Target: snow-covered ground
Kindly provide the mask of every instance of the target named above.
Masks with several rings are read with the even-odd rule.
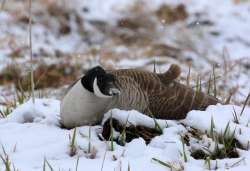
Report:
[[[97,171],[104,170],[108,171],[113,170],[128,170],[128,166],[132,170],[140,171],[145,170],[150,171],[155,170],[159,171],[169,169],[155,161],[154,158],[170,164],[176,169],[193,171],[208,169],[208,164],[203,160],[197,160],[190,156],[193,148],[203,147],[213,148],[213,141],[206,136],[205,132],[210,131],[212,118],[214,122],[214,132],[220,133],[224,131],[228,123],[232,133],[236,128],[235,137],[244,148],[238,150],[240,157],[232,159],[219,159],[210,161],[211,169],[217,168],[220,170],[228,169],[240,171],[250,169],[250,151],[248,151],[250,138],[250,130],[249,126],[250,116],[250,108],[246,108],[240,117],[242,108],[238,106],[228,105],[218,105],[208,107],[206,111],[191,111],[185,120],[179,121],[157,120],[160,127],[163,128],[163,134],[152,139],[152,140],[147,146],[142,138],[135,139],[123,147],[115,143],[114,147],[114,151],[111,151],[111,142],[101,141],[98,137],[102,130],[102,126],[84,126],[76,128],[76,154],[70,157],[70,147],[71,141],[69,136],[72,138],[74,130],[66,130],[59,127],[59,110],[60,102],[52,99],[36,99],[34,106],[31,100],[20,106],[15,110],[5,119],[0,120],[0,143],[3,147],[0,151],[0,155],[4,156],[3,149],[8,156],[12,166],[13,165],[19,170],[31,171],[36,170],[42,170],[45,159],[52,166],[54,170],[75,170],[78,158],[78,170],[90,170]],[[112,117],[119,120],[124,124],[126,122],[135,125],[143,125],[153,128],[155,122],[150,118],[136,111],[123,111],[116,109],[112,109]],[[190,140],[190,145],[184,147],[185,153],[187,157],[186,163],[183,156],[183,147],[181,139],[188,131],[190,127],[198,130],[201,134],[203,138],[199,142]],[[233,111],[235,110],[239,118],[239,124],[234,123]],[[104,122],[110,115],[110,111],[104,116]],[[87,154],[90,144],[91,154]],[[6,166],[1,165],[1,171]],[[48,164],[46,164],[47,170],[50,170]]]
[[[53,99],[64,92],[60,89],[49,89],[49,99],[37,99],[34,107],[31,100],[19,106],[5,119],[0,119],[0,146],[0,156],[6,157],[4,153],[8,156],[12,166],[21,171],[43,170],[45,160],[46,170],[50,170],[49,163],[56,170],[76,170],[78,160],[78,170],[128,171],[129,170],[158,171],[170,169],[152,159],[155,158],[172,166],[174,170],[187,170],[191,171],[209,169],[250,170],[250,154],[249,150],[250,132],[250,107],[246,108],[240,117],[242,105],[250,89],[250,26],[250,0],[244,0],[172,0],[84,0],[35,0],[32,7],[33,20],[32,28],[34,63],[36,67],[44,63],[48,65],[65,63],[80,67],[84,70],[98,64],[113,68],[141,68],[153,71],[154,60],[156,60],[156,72],[166,71],[169,65],[173,63],[179,64],[182,69],[180,81],[185,82],[191,62],[191,85],[195,86],[196,80],[199,75],[202,79],[202,83],[207,81],[214,65],[216,74],[219,78],[216,83],[218,96],[224,100],[233,91],[232,104],[238,105],[218,105],[208,107],[206,111],[191,111],[185,120],[177,121],[156,120],[163,129],[163,134],[156,137],[147,145],[142,138],[136,139],[124,146],[116,144],[113,152],[110,148],[110,142],[101,141],[98,137],[102,130],[102,125],[78,127],[76,131],[76,155],[70,157],[70,144],[74,130],[61,129],[59,125],[60,101]],[[23,74],[29,74],[30,64],[29,58],[28,7],[28,1],[22,0],[7,0],[3,6],[0,0],[0,80],[1,78],[1,70],[10,64],[21,68]],[[193,158],[191,155],[194,150],[207,148],[212,151],[216,144],[211,137],[211,122],[215,125],[213,129],[213,134],[221,134],[229,126],[229,134],[233,134],[238,143],[242,146],[236,148],[240,157],[211,160],[210,162]],[[153,128],[155,122],[150,118],[135,111],[121,111],[115,108],[112,112],[113,117],[124,123],[128,120],[135,125],[146,125]],[[176,21],[170,24],[163,18],[157,17],[156,12],[164,3],[174,8],[176,5],[183,4],[188,15],[186,19]],[[11,102],[15,88],[11,85],[0,85],[0,110],[4,111]],[[189,143],[183,148],[183,136],[189,136]],[[0,170],[5,170],[2,160],[0,157]],[[104,121],[109,117],[111,113],[106,113]],[[200,138],[195,137],[191,132],[196,132]],[[184,150],[187,157],[187,163],[183,156]],[[89,143],[91,153],[88,155]],[[234,109],[237,115],[237,122],[234,113]]]
[[[199,74],[204,82],[208,80],[214,64],[216,68],[216,75],[220,77],[217,81],[219,97],[227,98],[231,92],[235,92],[232,98],[233,103],[241,104],[245,99],[249,91],[250,83],[249,75],[250,53],[250,39],[248,35],[250,30],[250,2],[246,0],[223,0],[219,4],[217,0],[202,1],[198,0],[138,0],[134,1],[126,0],[119,1],[113,0],[88,0],[84,1],[78,0],[67,2],[63,0],[39,0],[33,2],[33,18],[34,22],[32,26],[34,60],[37,65],[44,63],[48,64],[69,63],[77,64],[86,69],[98,64],[114,68],[121,68],[142,67],[152,71],[154,58],[157,63],[157,71],[163,72],[172,63],[180,64],[182,69],[182,81],[186,78],[191,61],[191,74],[194,85]],[[23,73],[28,74],[29,64],[28,3],[23,0],[10,0],[5,3],[0,13],[0,69],[11,63],[22,67]],[[177,20],[172,23],[168,24],[165,18],[157,17],[156,13],[164,3],[174,8],[180,4],[184,5],[188,17],[183,20]]]

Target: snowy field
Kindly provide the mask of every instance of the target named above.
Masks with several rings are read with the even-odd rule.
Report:
[[[0,116],[0,170],[38,171],[42,170],[79,171],[157,171],[173,170],[177,171],[224,170],[246,171],[250,170],[250,102],[242,109],[250,88],[250,12],[250,0],[179,0],[84,0],[39,0],[33,1],[33,13],[32,36],[36,87],[37,87],[35,104],[27,97],[16,93],[18,81],[29,75],[30,63],[29,55],[28,8],[28,1],[22,0],[2,0],[0,4],[0,111],[8,114],[7,118]],[[156,72],[164,72],[173,63],[181,65],[182,73],[179,81],[185,84],[190,67],[190,86],[195,87],[200,78],[202,82],[202,90],[207,92],[207,82],[214,68],[215,72],[217,91],[217,96],[224,101],[231,95],[231,105],[222,105],[210,106],[204,111],[190,111],[184,121],[156,120],[162,130],[162,134],[153,138],[148,145],[142,138],[138,138],[122,146],[115,142],[99,140],[104,122],[110,117],[111,111],[105,114],[102,124],[94,126],[83,126],[69,131],[60,127],[60,100],[66,87],[81,75],[86,69],[100,64],[107,68],[141,68],[152,71],[156,62]],[[118,120],[126,126],[127,120],[131,124],[155,128],[155,120],[135,111],[121,111],[117,109],[112,109],[112,117]],[[12,73],[4,69],[10,66],[16,68]],[[115,137],[121,136],[118,132],[114,132]]]
[[[107,171],[113,170],[117,171],[124,170],[142,170],[152,171],[153,170],[162,171],[170,168],[162,165],[153,159],[157,159],[171,166],[173,170],[186,170],[191,171],[209,169],[213,169],[223,170],[227,169],[236,170],[250,170],[250,151],[248,151],[250,138],[250,130],[249,126],[250,118],[250,108],[246,108],[241,116],[242,107],[230,105],[218,105],[208,107],[206,111],[190,111],[186,119],[181,121],[157,120],[158,124],[163,130],[163,134],[152,139],[148,146],[142,138],[135,139],[123,147],[115,143],[113,151],[111,149],[111,141],[102,141],[97,137],[101,132],[102,126],[85,126],[76,128],[75,154],[70,157],[71,145],[71,141],[74,130],[66,130],[59,127],[59,111],[60,101],[49,99],[36,99],[34,106],[30,101],[20,106],[10,115],[7,118],[0,121],[0,142],[5,152],[1,152],[2,156],[6,153],[11,164],[19,170],[43,170],[45,160],[47,170],[51,170],[50,166],[55,170],[77,170],[76,167],[80,170]],[[236,148],[239,156],[231,159],[227,158],[223,159],[210,160],[210,165],[203,160],[197,160],[190,155],[194,150],[207,148],[212,151],[216,148],[216,144],[206,132],[211,132],[211,119],[214,123],[213,132],[218,134],[223,133],[227,126],[230,136],[234,131],[234,136],[241,145],[241,148]],[[121,111],[115,108],[112,112],[113,118],[118,119],[125,124],[127,117],[129,123],[135,125],[145,125],[154,129],[154,120],[136,111]],[[200,133],[200,139],[195,139],[195,136],[190,136],[190,128],[195,129]],[[183,148],[182,137],[185,135],[189,136],[189,145],[185,144]],[[233,116],[234,109],[237,114],[239,122],[237,124]],[[110,111],[104,116],[104,121],[109,117]],[[5,170],[5,166],[1,165],[1,170]],[[224,148],[221,143],[218,148]]]

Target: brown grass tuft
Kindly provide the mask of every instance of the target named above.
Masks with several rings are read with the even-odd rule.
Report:
[[[182,4],[180,4],[175,7],[174,8],[168,5],[164,4],[156,11],[156,16],[157,14],[158,19],[164,23],[169,24],[171,24],[177,21],[185,20],[188,16],[188,14],[186,10],[186,7]]]

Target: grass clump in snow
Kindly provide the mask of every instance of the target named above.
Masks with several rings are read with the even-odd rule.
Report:
[[[3,154],[4,155],[0,155],[0,157],[4,165],[6,171],[11,171],[11,163],[9,159],[9,157],[4,148],[2,146]]]
[[[203,160],[212,159],[210,160],[229,158],[235,158],[239,157],[239,154],[237,149],[243,149],[239,142],[238,141],[235,137],[235,128],[232,132],[230,129],[230,122],[226,125],[225,130],[220,133],[215,132],[215,127],[213,119],[211,119],[211,124],[210,131],[206,133],[206,140],[211,142],[207,143],[210,145],[205,146],[201,145],[201,147],[192,151],[191,152],[191,156],[195,158],[196,159],[205,159]]]
[[[0,110],[0,118],[4,118],[8,116],[12,111],[13,110],[9,107],[5,107],[4,109]]]
[[[11,164],[11,162],[9,158],[9,156],[5,150],[5,149],[2,145],[2,150],[3,154],[0,154],[0,160],[2,160],[5,171],[18,171],[18,169],[13,165],[15,164]]]
[[[26,94],[22,89],[20,90],[15,89],[15,93],[14,98],[13,100],[9,100],[6,98],[7,99],[3,102],[1,102],[1,106],[2,105],[4,106],[2,110],[0,110],[0,118],[4,118],[6,117],[18,106],[24,103],[29,99],[29,95]]]

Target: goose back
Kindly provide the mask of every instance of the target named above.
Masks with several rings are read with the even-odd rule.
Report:
[[[175,80],[179,75],[181,73],[176,69],[171,66],[169,70],[162,74],[158,74],[150,72],[137,69],[125,69],[109,71],[111,73],[115,76],[117,81],[117,85],[121,91],[121,95],[117,97],[112,106],[115,107],[128,110],[131,109],[135,109],[148,115],[151,116],[162,119],[181,119],[185,118],[187,113],[191,110],[197,109],[204,110],[207,106],[216,104],[220,101],[218,99],[206,94],[202,92],[196,92],[191,88],[180,83]]]

